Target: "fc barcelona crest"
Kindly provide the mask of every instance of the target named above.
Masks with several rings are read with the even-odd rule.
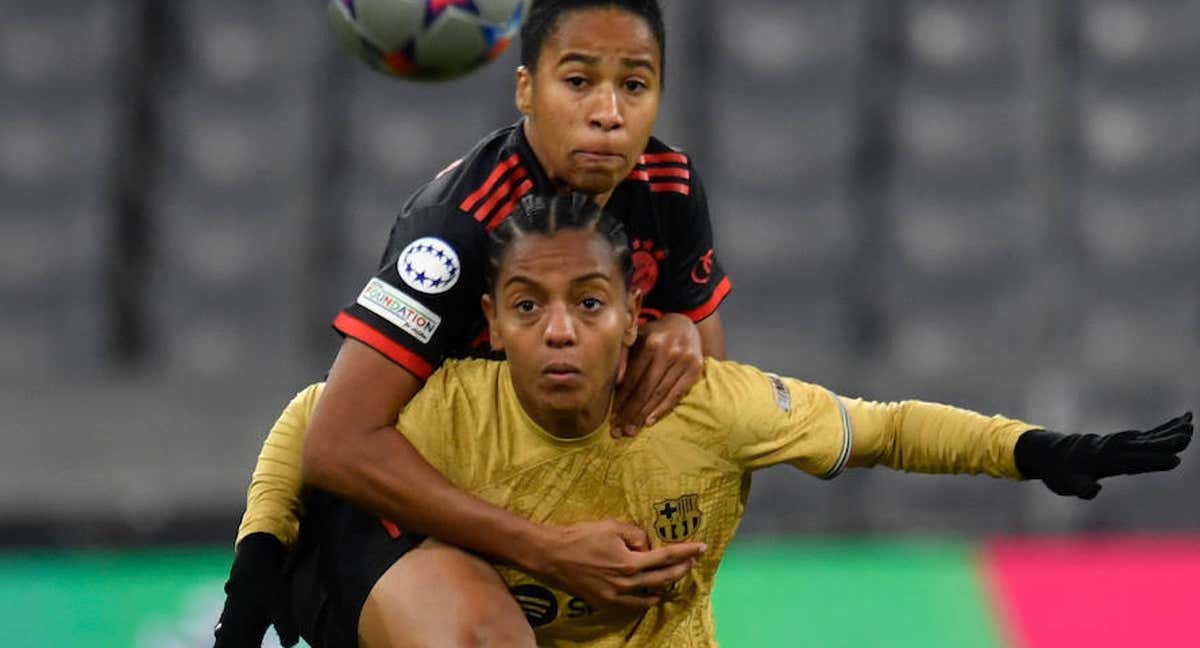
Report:
[[[687,494],[675,499],[669,499],[654,503],[655,515],[654,527],[660,539],[666,542],[679,542],[687,540],[695,534],[701,523],[703,514],[700,508],[699,498],[698,494]]]

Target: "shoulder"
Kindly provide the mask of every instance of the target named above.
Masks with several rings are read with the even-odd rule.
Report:
[[[770,384],[769,375],[756,367],[732,361],[706,358],[702,370],[701,377],[688,395],[687,399],[699,398],[704,400],[715,399],[708,402],[711,407],[735,410],[739,399],[756,391],[769,388]]]
[[[429,210],[443,212],[459,212],[473,216],[477,222],[486,223],[499,206],[494,204],[486,213],[479,209],[498,194],[509,181],[522,174],[522,161],[514,146],[516,125],[496,130],[482,139],[466,154],[448,164],[432,179],[416,191],[403,208],[406,213]],[[515,193],[515,187],[509,186],[505,195]],[[520,181],[509,183],[518,185]]]
[[[633,170],[627,178],[631,182],[643,184],[652,195],[690,198],[693,194],[693,187],[695,176],[691,158],[686,152],[670,146],[657,138],[651,137],[645,151],[639,158]]]

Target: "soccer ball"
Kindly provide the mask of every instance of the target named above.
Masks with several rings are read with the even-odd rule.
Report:
[[[329,0],[327,7],[329,16],[339,40],[357,56],[375,69],[389,76],[426,80],[442,80],[464,75],[500,55],[512,41],[529,9],[530,0]]]

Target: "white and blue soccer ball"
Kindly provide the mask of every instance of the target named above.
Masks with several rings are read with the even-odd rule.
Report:
[[[530,0],[329,0],[327,7],[334,30],[345,46],[375,69],[389,76],[426,80],[442,80],[464,75],[499,56],[517,35],[522,21],[529,10]]]

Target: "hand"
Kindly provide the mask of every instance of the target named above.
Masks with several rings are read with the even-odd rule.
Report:
[[[694,542],[680,543],[652,549],[645,531],[629,524],[612,520],[576,524],[556,531],[541,553],[543,563],[533,570],[533,575],[595,606],[649,607],[658,603],[667,589],[693,567],[696,559],[706,550],[706,545]]]
[[[614,403],[612,423],[613,436],[634,436],[642,425],[652,425],[673,408],[699,378],[704,358],[699,330],[687,316],[669,312],[663,318],[640,326],[638,339],[631,352],[630,363],[618,388]]]
[[[1083,434],[1064,435],[1041,430],[1026,432],[1018,439],[1014,453],[1017,466],[1023,477],[1041,479],[1054,492],[1060,495],[1093,499],[1101,489],[1098,479],[1112,476],[1171,470],[1181,462],[1177,455],[1189,445],[1193,434],[1192,413],[1188,412],[1149,431],[1130,430],[1107,435]]]
[[[220,618],[214,629],[214,648],[244,648],[260,646],[267,629],[273,622],[282,596],[282,567],[288,551],[279,540],[267,533],[252,533],[241,540],[225,589],[227,596]],[[294,631],[277,627],[282,644],[289,647],[297,642]]]

